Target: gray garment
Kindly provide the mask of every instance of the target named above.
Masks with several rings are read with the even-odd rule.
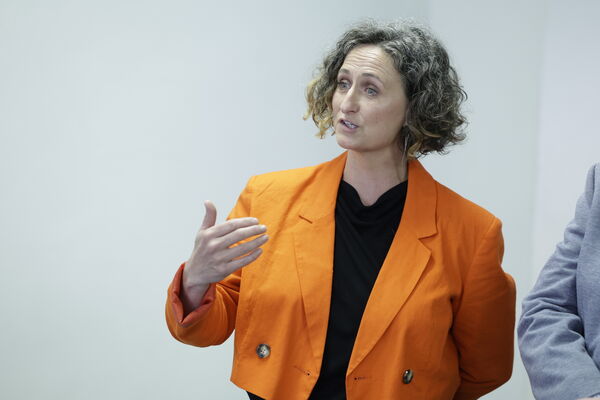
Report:
[[[567,225],[562,242],[558,244],[553,254],[544,267],[531,293],[524,299],[522,315],[518,325],[519,347],[524,364],[527,370],[535,397],[539,400],[572,400],[600,395],[600,181],[600,164],[596,164],[588,172],[585,191],[578,200],[574,219]]]

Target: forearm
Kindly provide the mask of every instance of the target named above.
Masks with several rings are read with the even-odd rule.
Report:
[[[519,346],[523,363],[529,375],[533,391],[537,398],[556,398],[575,399],[592,396],[600,391],[600,371],[587,351],[583,334],[583,328],[580,318],[567,306],[549,303],[547,298],[534,296],[526,298],[522,315],[519,325]]]

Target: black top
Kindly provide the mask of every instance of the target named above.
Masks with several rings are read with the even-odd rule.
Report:
[[[338,191],[335,212],[335,238],[333,276],[330,311],[326,340],[320,375],[309,399],[314,400],[346,400],[345,385],[345,377],[348,365],[362,316],[379,271],[384,261],[401,219],[407,192],[407,182],[400,183],[387,191],[371,206],[364,206],[356,190],[348,183],[341,181]],[[249,393],[251,400],[262,400],[257,396]]]

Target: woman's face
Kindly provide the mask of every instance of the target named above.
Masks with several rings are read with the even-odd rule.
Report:
[[[379,47],[375,45],[362,45],[351,50],[345,59],[338,74],[337,85],[332,101],[333,121],[336,140],[342,148],[358,152],[376,152],[389,150],[398,151],[396,140],[401,129],[404,124],[408,101],[406,97],[401,76],[394,66],[391,58]]]

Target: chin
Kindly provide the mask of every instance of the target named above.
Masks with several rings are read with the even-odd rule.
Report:
[[[335,136],[337,144],[342,148],[346,150],[360,151],[360,147],[358,143],[356,143],[356,141],[351,138],[347,137],[343,134],[336,133],[334,136]]]
[[[379,154],[385,154],[391,152],[395,154],[398,150],[396,144],[391,144],[383,146],[368,146],[356,140],[353,140],[354,138],[343,136],[345,135],[338,135],[336,132],[336,141],[339,146],[344,149],[350,152],[358,153],[363,154],[372,154],[370,155]]]
[[[337,143],[341,148],[346,150],[350,152],[361,153],[367,153],[372,151],[372,150],[350,140],[337,140]]]

